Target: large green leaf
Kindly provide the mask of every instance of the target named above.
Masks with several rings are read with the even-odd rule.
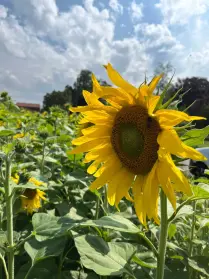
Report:
[[[86,268],[94,270],[97,274],[105,276],[111,276],[121,275],[124,273],[131,274],[129,275],[133,276],[130,265],[128,263],[132,256],[136,252],[136,247],[129,243],[107,243],[101,238],[97,236],[89,235],[85,235],[81,236],[78,236],[74,238],[76,246],[81,257],[81,262]]]
[[[115,230],[123,232],[135,233],[139,233],[140,231],[140,229],[130,221],[127,219],[119,215],[112,215],[108,216],[105,216],[98,220],[89,220],[83,223],[80,224],[83,226],[88,226],[101,227]]]
[[[28,263],[24,265],[22,265],[15,276],[15,279],[57,279],[58,277],[58,266],[56,265],[55,258],[48,258],[41,261],[38,261],[35,266],[32,266]],[[27,278],[26,276],[27,273]]]
[[[11,136],[15,134],[15,131],[3,128],[4,127],[0,127],[0,137],[7,136]]]
[[[195,256],[193,257],[188,259],[188,263],[190,267],[191,267],[195,270],[209,277],[209,257],[201,256]]]
[[[204,143],[204,139],[209,135],[209,126],[204,127],[206,128],[200,129],[194,129],[190,130],[184,134],[182,138],[181,138],[184,142],[185,144],[193,147],[197,147],[203,144]]]
[[[41,241],[45,240],[49,238],[55,238],[65,234],[70,229],[74,227],[79,223],[69,218],[53,216],[45,213],[37,213],[33,215],[32,222],[34,230],[34,233],[37,240]]]
[[[209,186],[208,184],[200,183],[198,185],[192,186],[192,188],[194,196],[192,199],[192,200],[205,199],[209,199]]]
[[[37,262],[49,257],[56,256],[60,255],[62,253],[65,246],[66,240],[64,237],[60,237],[62,238],[50,239],[40,242],[38,241],[34,238],[31,239],[24,244],[24,247],[26,251],[30,257],[33,265]]]

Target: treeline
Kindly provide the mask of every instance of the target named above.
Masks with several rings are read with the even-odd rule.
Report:
[[[85,101],[82,94],[82,91],[85,90],[92,92],[92,77],[91,79],[92,72],[88,70],[82,70],[73,85],[74,86],[66,85],[64,90],[62,91],[55,91],[55,90],[50,93],[48,93],[44,96],[43,105],[43,110],[48,110],[52,106],[60,106],[61,108],[65,108],[66,104],[70,104],[74,106],[83,105],[85,105]],[[108,86],[107,82],[101,79],[99,81],[100,85],[104,85]]]
[[[191,115],[198,115],[203,116],[208,119],[203,121],[198,121],[197,126],[199,128],[209,125],[209,82],[206,78],[196,77],[192,77],[190,78],[178,79],[175,83],[171,83],[167,94],[166,99],[168,99],[175,95],[178,90],[179,93],[174,99],[177,108],[183,111],[187,111]],[[85,90],[92,92],[92,88],[91,71],[87,70],[82,70],[78,76],[76,80],[72,86],[67,85],[63,91],[55,91],[48,93],[44,96],[43,105],[43,110],[48,110],[52,106],[57,105],[63,108],[68,104],[73,105],[71,106],[85,105],[85,101],[82,95],[82,91]],[[168,64],[164,65],[161,65],[156,69],[155,74],[161,72],[165,73],[164,77],[158,89],[162,91],[164,87],[165,87],[169,80],[169,74],[171,77],[172,67]],[[103,80],[99,80],[100,84],[108,86],[107,82]]]

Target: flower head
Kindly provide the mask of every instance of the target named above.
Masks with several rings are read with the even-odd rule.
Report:
[[[82,136],[72,141],[77,147],[70,153],[75,154],[82,152],[87,152],[84,159],[86,163],[92,162],[88,168],[87,172],[94,175],[97,179],[91,184],[90,189],[95,190],[108,183],[108,190],[107,192],[109,204],[118,206],[119,201],[124,197],[131,200],[130,189],[131,189],[136,212],[140,221],[145,225],[147,218],[154,219],[159,224],[158,211],[159,185],[170,201],[174,209],[176,208],[176,200],[175,191],[181,191],[191,196],[192,192],[189,183],[184,175],[175,165],[172,159],[171,155],[175,155],[182,158],[190,158],[196,160],[204,160],[205,158],[200,152],[184,144],[179,137],[174,127],[184,121],[190,121],[203,119],[202,117],[190,116],[180,111],[163,109],[156,110],[160,97],[152,94],[162,76],[163,75],[155,76],[149,84],[144,84],[137,88],[132,85],[122,78],[118,72],[109,63],[105,68],[110,79],[117,87],[100,86],[94,75],[92,76],[93,84],[93,94],[84,90],[83,93],[87,106],[82,106],[70,109],[74,112],[81,112],[83,116],[81,123],[91,123],[94,125],[82,130]],[[105,99],[108,105],[106,105],[99,101],[99,97]]]
[[[46,200],[45,195],[46,195],[45,192],[40,190],[40,189],[36,189],[26,188],[21,196],[21,198],[22,208],[28,212],[30,214],[34,213],[33,212],[33,211],[37,211],[41,206],[41,200]],[[46,184],[44,182],[40,181],[33,177],[32,177],[28,179],[27,178],[28,182],[32,183],[37,186],[37,188],[40,186],[46,186]],[[20,177],[18,174],[14,174],[11,178],[17,185],[20,181]]]
[[[19,133],[15,135],[14,134],[13,139],[23,138],[25,135],[23,133]]]

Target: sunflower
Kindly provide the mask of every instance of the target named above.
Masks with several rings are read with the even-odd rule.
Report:
[[[46,200],[45,195],[46,195],[45,192],[42,191],[38,189],[31,189],[27,188],[24,192],[22,196],[21,195],[22,208],[26,210],[30,215],[31,213],[32,215],[33,211],[37,211],[41,206],[41,199],[44,200]]]
[[[25,135],[23,133],[19,133],[15,135],[14,134],[13,139],[23,138]]]
[[[108,186],[107,191],[108,204],[117,206],[123,197],[134,201],[135,211],[140,221],[145,225],[147,218],[152,219],[159,224],[158,209],[159,187],[161,187],[175,210],[176,208],[176,197],[175,192],[182,192],[189,196],[193,194],[188,181],[181,171],[177,168],[172,159],[172,154],[181,158],[190,158],[194,160],[202,160],[206,159],[200,152],[184,144],[179,137],[174,127],[184,121],[200,120],[205,118],[194,116],[190,116],[183,112],[167,109],[157,109],[161,97],[152,94],[162,76],[163,75],[155,76],[149,84],[144,83],[138,89],[122,78],[118,72],[109,63],[105,68],[110,79],[117,87],[100,86],[94,75],[92,75],[93,87],[93,92],[91,93],[84,90],[83,93],[87,105],[71,108],[71,112],[81,112],[82,116],[81,124],[91,122],[93,126],[82,130],[83,136],[73,140],[73,144],[77,146],[70,154],[75,154],[83,152],[87,152],[85,156],[84,163],[91,163],[87,170],[88,174],[93,174],[96,178],[89,188],[92,190],[98,189],[106,184]],[[107,105],[100,102],[100,98],[106,100]],[[130,189],[132,189],[132,195],[130,195]]]
[[[25,210],[30,214],[34,213],[33,212],[33,211],[37,211],[41,206],[41,200],[46,200],[45,195],[46,195],[45,192],[38,189],[34,189],[26,188],[21,196],[21,207]],[[38,187],[40,186],[44,186],[47,185],[43,182],[38,180],[33,177],[32,177],[30,178],[29,178],[28,182],[32,183]],[[20,178],[18,174],[15,174],[10,178],[18,185]]]

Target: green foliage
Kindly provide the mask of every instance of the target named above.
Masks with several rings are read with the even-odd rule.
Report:
[[[89,186],[94,178],[86,173],[88,165],[83,163],[83,154],[72,155],[68,151],[72,149],[72,140],[78,132],[75,125],[78,121],[78,116],[70,114],[58,107],[50,107],[47,113],[34,113],[18,110],[14,105],[7,94],[3,94],[0,106],[0,167],[0,278],[6,279],[1,258],[6,259],[9,250],[6,229],[7,222],[5,205],[4,178],[6,160],[10,155],[12,161],[11,174],[14,179],[17,173],[20,178],[18,183],[10,178],[10,184],[14,194],[14,238],[15,260],[15,279],[99,279],[107,277],[111,279],[120,278],[128,279],[139,278],[155,278],[158,256],[158,249],[160,229],[151,219],[146,228],[142,226],[137,219],[132,203],[124,199],[118,204],[119,210],[107,205],[104,190],[89,192]],[[208,278],[208,267],[209,247],[208,243],[209,223],[209,184],[207,178],[191,179],[193,197],[183,197],[181,194],[177,195],[177,208],[175,212],[169,204],[168,211],[169,222],[166,261],[165,279],[197,279]],[[26,210],[22,208],[21,199],[26,190],[34,190],[38,188],[46,193],[46,200],[41,202],[41,207],[31,214],[27,214]],[[208,126],[200,130],[190,130],[182,135],[184,142],[191,146],[200,146],[209,133]],[[81,86],[88,81],[80,77],[74,85],[81,94]],[[37,186],[28,179],[32,177],[44,184]],[[91,75],[86,72],[86,77]],[[190,232],[193,226],[193,234]]]

